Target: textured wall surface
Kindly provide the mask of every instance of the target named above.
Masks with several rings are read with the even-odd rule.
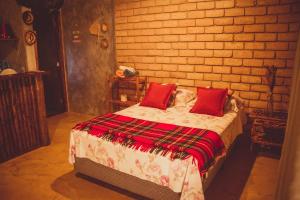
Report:
[[[0,3],[0,15],[2,19],[4,17],[5,21],[9,23],[15,36],[18,39],[15,41],[0,41],[0,60],[5,60],[9,63],[11,67],[15,69],[16,71],[21,72],[25,71],[26,67],[26,58],[25,45],[23,37],[22,17],[21,6],[20,6],[13,0],[7,1],[1,0]]]
[[[114,25],[114,18],[113,1],[107,0],[98,1],[100,0],[66,0],[62,9],[63,20],[64,40],[67,68],[68,91],[70,110],[75,112],[91,114],[102,114],[110,111],[110,105],[108,100],[111,98],[111,91],[108,80],[114,72],[115,68]],[[104,20],[108,25],[108,32],[104,34],[109,43],[108,49],[102,49],[97,41],[97,37],[89,33],[89,28],[96,19],[101,15],[101,11],[103,12]],[[77,43],[73,43],[73,31],[80,31],[80,38],[81,42]]]
[[[262,67],[274,65],[279,68],[277,75],[276,86],[274,90],[275,109],[286,109],[289,96],[290,83],[300,20],[300,0],[181,0],[115,0],[116,46],[117,62],[134,66],[144,75],[149,76],[151,81],[166,82],[176,82],[185,87],[208,86],[229,88],[238,92],[241,97],[247,100],[247,108],[265,108],[268,88],[264,79],[266,69]]]

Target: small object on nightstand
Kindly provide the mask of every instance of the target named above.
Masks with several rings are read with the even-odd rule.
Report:
[[[249,117],[253,120],[253,122],[251,130],[251,150],[254,150],[255,145],[256,146],[260,148],[258,149],[269,149],[274,147],[277,148],[281,149],[284,139],[284,135],[286,126],[287,114],[286,112],[274,112],[271,114],[269,114],[259,110],[255,110],[257,111],[252,112]]]

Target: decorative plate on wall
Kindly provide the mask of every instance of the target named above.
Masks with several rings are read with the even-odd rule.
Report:
[[[108,45],[108,40],[104,38],[102,39],[101,40],[101,48],[106,49],[107,49],[109,44]]]
[[[23,22],[28,25],[31,25],[33,23],[34,19],[34,17],[31,11],[25,11],[24,13],[23,11],[22,19],[23,17]]]
[[[104,33],[108,31],[108,25],[106,23],[102,23],[101,26],[101,32]]]
[[[36,33],[32,31],[27,31],[25,34],[25,43],[28,45],[34,45],[32,44],[36,43],[36,38],[37,40]]]

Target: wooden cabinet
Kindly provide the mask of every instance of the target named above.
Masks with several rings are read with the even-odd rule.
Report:
[[[48,145],[50,143],[46,118],[45,115],[44,92],[41,72],[29,72],[27,73],[22,73],[11,75],[0,75],[0,163],[17,156],[42,146]]]
[[[148,81],[147,77],[141,76],[136,76],[132,77],[126,78],[113,77],[112,80],[112,97],[111,102],[113,106],[114,111],[131,106],[139,102],[144,95],[147,87],[147,83]],[[121,98],[122,95],[122,100]]]
[[[286,126],[287,113],[279,112],[275,113],[272,115],[267,115],[262,112],[256,111],[254,111],[254,112],[250,114],[250,118],[252,118],[253,122],[251,130],[251,150],[259,150],[263,148],[266,149],[270,149],[274,147],[277,148],[281,149],[283,143],[285,130]]]

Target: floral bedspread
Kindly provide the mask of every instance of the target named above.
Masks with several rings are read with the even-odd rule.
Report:
[[[75,161],[75,157],[86,158],[103,165],[140,178],[146,180],[153,182],[160,185],[168,187],[175,192],[181,193],[181,200],[190,199],[194,199],[199,200],[204,199],[204,193],[202,187],[202,182],[197,165],[189,158],[185,160],[176,159],[172,160],[167,156],[161,156],[149,153],[139,151],[125,147],[117,143],[112,143],[84,132],[86,131],[72,130],[70,137],[69,162],[73,164]],[[240,121],[237,116],[237,113],[232,112],[228,115],[224,115],[224,117],[213,120],[210,116],[187,113],[188,108],[184,107],[178,108],[170,108],[165,111],[135,105],[117,113],[117,114],[135,117],[147,120],[172,123],[178,125],[183,125],[198,128],[205,128],[210,127],[209,122],[213,123],[214,131],[220,134],[222,138],[226,137],[229,141],[224,144],[229,145],[232,141],[234,136],[240,133]],[[205,120],[204,127],[199,127],[197,118],[201,118]],[[190,118],[189,114],[197,116]]]

